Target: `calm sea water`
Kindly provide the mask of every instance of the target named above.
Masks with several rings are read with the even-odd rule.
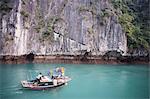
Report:
[[[26,64],[12,65],[8,65],[0,64],[0,99],[148,99],[149,97],[149,73],[150,69],[149,69],[148,65],[93,65],[79,64],[81,65],[73,64]],[[68,84],[63,86],[47,90],[36,91],[23,89],[20,83],[21,80],[29,79],[34,78],[37,74],[38,72],[42,72],[43,74],[47,74],[48,70],[58,66],[58,67],[61,66],[65,67],[66,71],[66,75],[70,76],[72,79]]]

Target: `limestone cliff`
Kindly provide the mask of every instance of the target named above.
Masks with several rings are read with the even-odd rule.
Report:
[[[7,0],[6,5],[11,6],[11,8],[7,13],[0,12],[0,23],[1,27],[0,34],[0,54],[5,55],[20,55],[27,54],[33,52],[37,54],[51,55],[56,54],[67,54],[71,55],[76,54],[84,50],[91,51],[93,55],[101,55],[108,51],[113,50],[123,51],[125,54],[127,51],[127,42],[126,36],[121,26],[118,21],[117,10],[115,10],[110,0]]]

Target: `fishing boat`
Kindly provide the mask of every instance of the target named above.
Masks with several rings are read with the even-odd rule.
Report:
[[[25,80],[26,81],[21,81],[22,86],[25,88],[39,90],[50,88],[52,88],[64,85],[68,83],[68,82],[72,79],[66,76],[62,78],[60,78],[54,79],[50,81],[37,83],[33,82],[33,80],[29,81]]]
[[[35,78],[35,80],[27,80],[21,81],[21,84],[23,88],[25,88],[35,90],[41,90],[51,88],[58,87],[66,84],[72,79],[67,76],[64,76],[64,68],[63,70],[62,68],[63,72],[61,73],[59,72],[62,71],[58,69],[58,68],[56,69],[54,74],[53,75],[51,71],[51,76],[41,76],[41,78],[38,82]]]

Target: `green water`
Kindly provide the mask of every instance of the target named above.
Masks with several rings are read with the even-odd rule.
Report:
[[[0,99],[148,99],[149,97],[149,82],[148,84],[149,76],[149,70],[150,72],[148,65],[88,65],[82,64],[78,65],[74,64],[28,64],[10,65],[6,65],[0,64]],[[57,66],[64,66],[66,69],[66,75],[70,76],[72,79],[68,84],[63,86],[52,89],[46,90],[36,91],[23,89],[20,84],[21,79],[22,80],[34,78],[38,72],[42,72],[43,74],[47,74],[48,69],[51,69]]]

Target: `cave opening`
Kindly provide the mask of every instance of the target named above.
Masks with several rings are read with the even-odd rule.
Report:
[[[34,60],[34,56],[36,55],[32,52],[26,55],[26,60],[29,62],[33,62]]]

